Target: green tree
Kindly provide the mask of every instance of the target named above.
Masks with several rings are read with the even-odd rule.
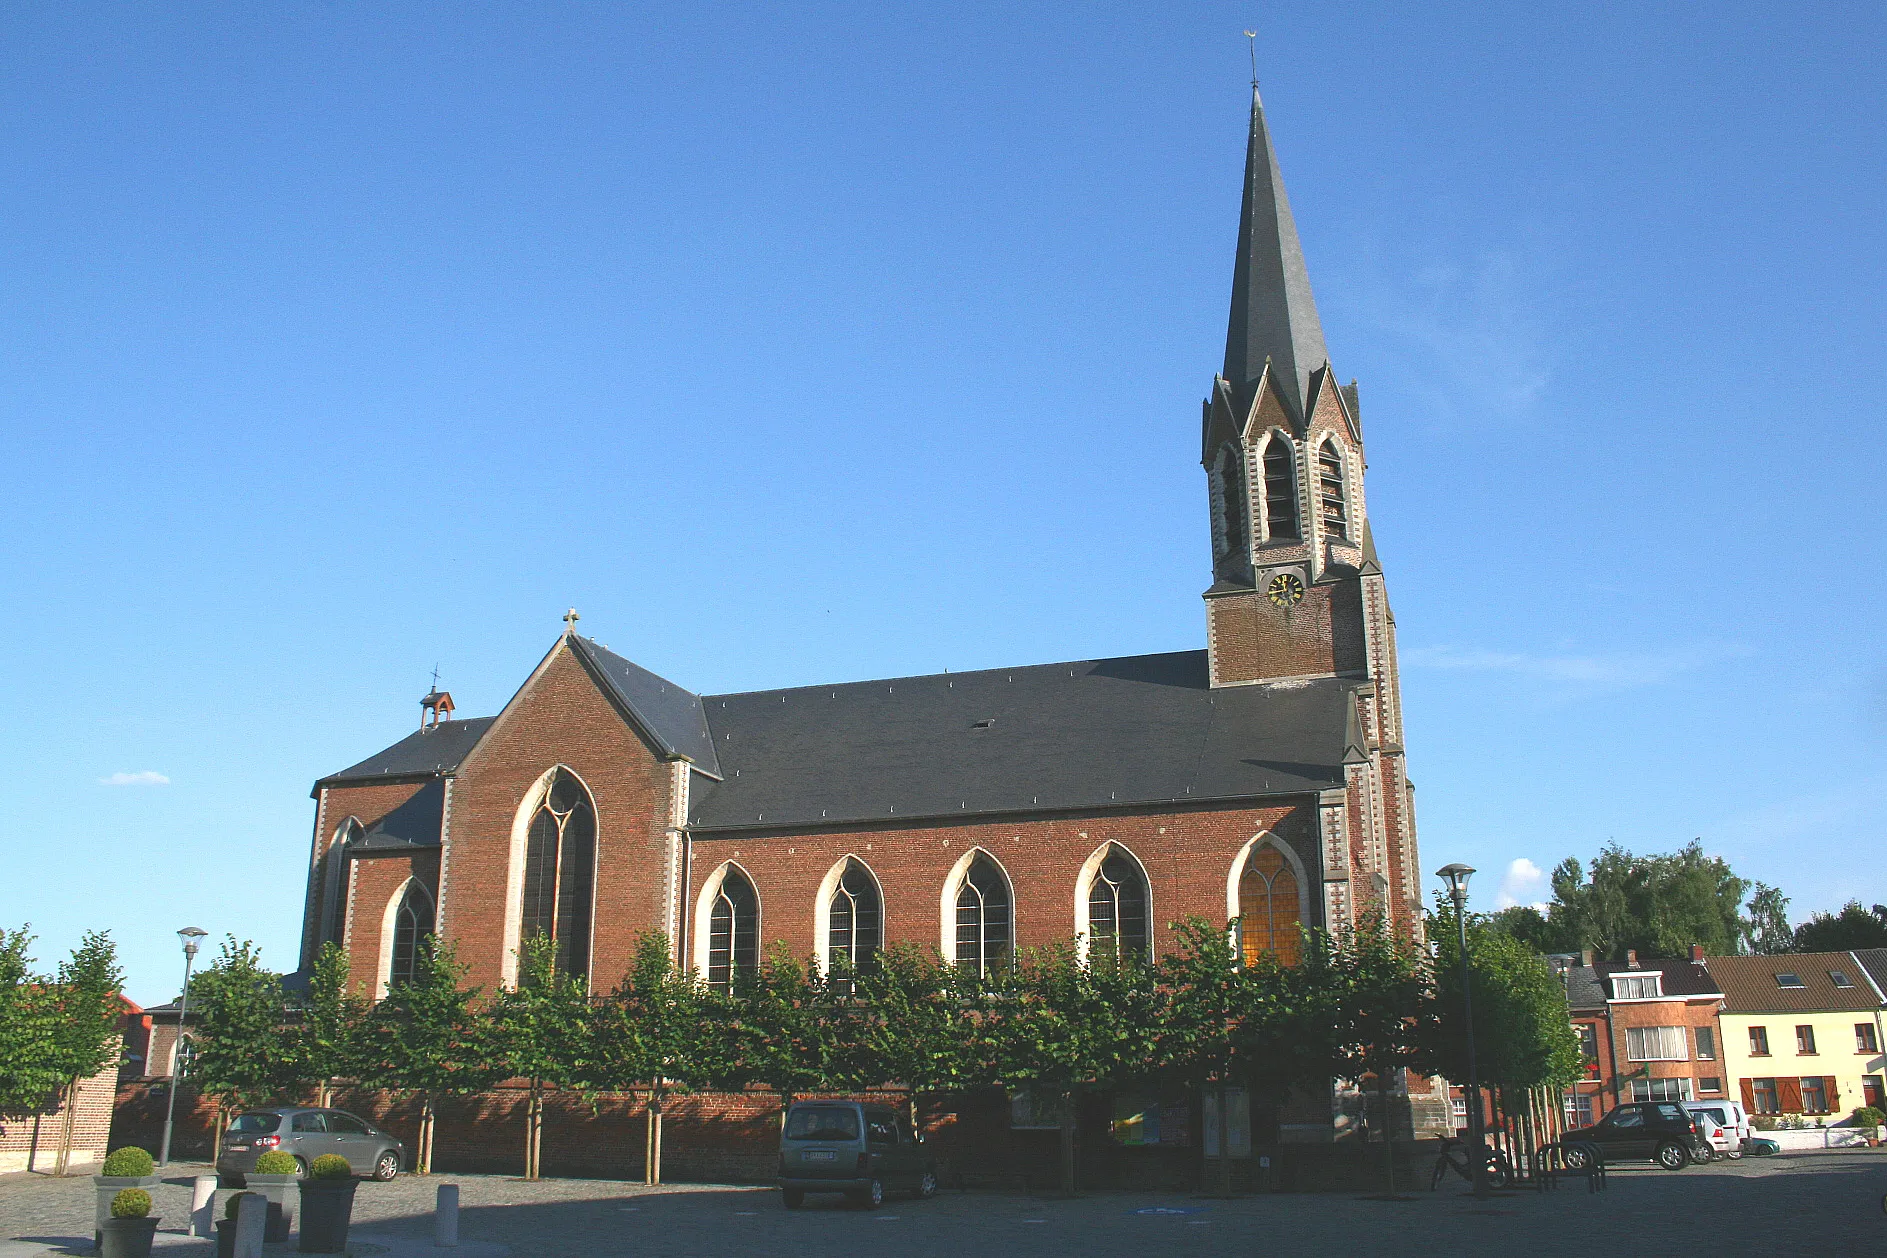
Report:
[[[734,1091],[757,1082],[777,1093],[783,1113],[796,1096],[830,1089],[835,1084],[842,1047],[834,1037],[833,992],[815,963],[802,962],[776,946],[758,966],[738,973],[730,991],[703,990],[702,1005],[711,1031],[704,1063],[714,1085]]]
[[[415,1171],[430,1174],[437,1102],[444,1097],[483,1091],[506,1076],[489,1023],[478,1003],[482,989],[461,987],[466,968],[458,963],[451,943],[431,935],[417,944],[413,980],[394,985],[383,999],[373,1006],[362,1023],[361,1083],[415,1097],[421,1109]]]
[[[1064,943],[1036,951],[1019,966],[1000,975],[990,1012],[1000,1046],[996,1075],[1005,1086],[1026,1089],[1035,1097],[1056,1096],[1060,1104],[1061,1187],[1066,1194],[1075,1193],[1075,1122],[1084,1094],[1128,1086],[1157,1072],[1162,996],[1152,969],[1144,964],[1110,957],[1091,965],[1079,957],[1073,944]]]
[[[1869,911],[1857,900],[1849,900],[1838,915],[1818,911],[1795,929],[1792,950],[1799,952],[1824,952],[1887,947],[1887,905],[1876,904]]]
[[[1742,941],[1748,952],[1755,955],[1777,955],[1795,950],[1796,934],[1789,926],[1787,915],[1789,900],[1780,890],[1765,883],[1757,882],[1748,902]]]
[[[335,1081],[354,1077],[359,1069],[361,1026],[366,1002],[350,990],[349,962],[345,951],[333,942],[324,943],[316,958],[307,989],[294,1012],[297,1016],[288,1033],[294,1069],[299,1081],[315,1089],[319,1107],[331,1105]]]
[[[1583,870],[1575,857],[1562,862],[1552,873],[1554,897],[1546,922],[1553,929],[1548,937],[1529,940],[1534,946],[1569,951],[1590,948],[1603,957],[1622,961],[1628,949],[1646,956],[1682,956],[1693,942],[1716,956],[1736,953],[1746,928],[1740,910],[1751,883],[1735,875],[1723,859],[1705,855],[1700,842],[1693,842],[1675,853],[1640,857],[1610,843]]]
[[[254,942],[240,941],[227,935],[216,962],[191,982],[191,1009],[196,1024],[190,1033],[190,1073],[199,1091],[216,1102],[215,1142],[218,1154],[226,1118],[230,1111],[257,1105],[293,1092],[299,1080],[295,1052],[285,1029],[289,1017],[280,977],[264,967]]]
[[[879,951],[874,965],[855,977],[854,988],[862,1013],[856,1024],[859,1046],[869,1064],[864,1069],[876,1082],[897,1083],[910,1090],[912,1127],[917,1127],[919,1098],[990,1084],[994,1081],[993,1053],[978,1053],[983,1031],[979,1012],[981,986],[962,970],[943,961],[933,949],[927,951],[906,943]]]
[[[42,997],[47,981],[33,973],[30,927],[0,931],[0,1118],[23,1118],[43,1110],[61,1085],[56,1057],[56,1020],[51,1003]]]
[[[528,1080],[524,1180],[540,1179],[545,1089],[575,1090],[594,1098],[592,1083],[599,1074],[596,1042],[597,1020],[593,1019],[586,985],[556,967],[556,944],[547,937],[533,933],[524,940],[518,952],[519,967],[516,985],[501,991],[489,1010],[494,1040],[505,1073]]]
[[[40,987],[40,998],[52,1005],[53,1067],[59,1079],[59,1094],[63,1112],[54,1175],[65,1176],[70,1159],[80,1084],[118,1061],[122,1051],[121,1023],[126,1008],[121,994],[123,977],[112,941],[104,931],[85,932],[70,958],[61,965],[54,982]]]
[[[597,1005],[592,1014],[596,1044],[594,1085],[601,1091],[627,1091],[639,1085],[647,1086],[644,1175],[650,1185],[661,1183],[663,1111],[669,1096],[702,1080],[704,1067],[703,1030],[704,993],[689,974],[674,965],[669,938],[660,932],[639,936],[630,969],[609,999]]]

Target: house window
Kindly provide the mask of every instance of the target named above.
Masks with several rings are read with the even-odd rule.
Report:
[[[1850,988],[1854,985],[1844,971],[1838,970],[1832,970],[1828,972],[1831,980],[1836,988]]]
[[[1661,998],[1661,975],[1653,974],[1615,975],[1612,979],[1614,999],[1623,1000]]]
[[[1802,1096],[1803,1112],[1807,1114],[1825,1114],[1830,1112],[1829,1090],[1823,1077],[1801,1077],[1800,1081]]]
[[[752,884],[740,870],[730,867],[725,869],[710,909],[707,978],[709,986],[729,988],[739,974],[750,971],[758,965],[758,899]]]
[[[1716,1051],[1714,1029],[1707,1027],[1696,1027],[1694,1031],[1697,1060],[1708,1061],[1716,1059]]]
[[[1750,1081],[1755,1113],[1773,1115],[1781,1112],[1777,1082],[1774,1078],[1757,1078]]]
[[[1812,1025],[1798,1025],[1795,1029],[1798,1055],[1817,1055],[1814,1029]]]
[[[1876,1028],[1872,1023],[1860,1023],[1854,1025],[1857,1053],[1872,1054],[1879,1052],[1879,1045]]]
[[[1590,1023],[1578,1023],[1574,1028],[1579,1041],[1586,1079],[1595,1079],[1599,1078],[1598,1042],[1597,1025]]]
[[[1239,882],[1239,932],[1244,963],[1254,966],[1262,954],[1271,953],[1280,965],[1295,966],[1301,958],[1299,887],[1295,873],[1281,852],[1267,841],[1251,849]]]
[[[1877,1109],[1887,1109],[1887,1087],[1883,1086],[1883,1077],[1877,1074],[1864,1075],[1862,1080],[1863,1090],[1863,1105]]]
[[[1088,894],[1090,958],[1146,958],[1149,952],[1148,887],[1144,873],[1137,861],[1116,846],[1104,859],[1090,886]]]
[[[1705,1094],[1720,1094],[1722,1090],[1722,1082],[1721,1077],[1711,1076],[1704,1076],[1698,1078],[1698,1090]]]
[[[850,860],[829,902],[828,964],[858,970],[868,966],[881,946],[882,932],[882,905],[876,881],[861,862]]]
[[[1627,1060],[1636,1062],[1688,1060],[1684,1027],[1632,1027],[1626,1029]]]
[[[1468,1103],[1464,1097],[1453,1097],[1451,1101],[1451,1110],[1455,1127],[1465,1126],[1468,1121]]]
[[[1780,972],[1775,975],[1776,984],[1782,988],[1803,988],[1805,984],[1797,974],[1789,972]]]
[[[962,970],[981,976],[1007,964],[1012,950],[1011,907],[1008,885],[999,868],[986,854],[978,853],[966,873],[956,896],[955,961]]]
[[[1294,452],[1288,441],[1280,434],[1274,433],[1266,446],[1263,461],[1264,487],[1266,510],[1267,537],[1271,540],[1297,540],[1300,535],[1294,472]]]
[[[1632,1081],[1632,1099],[1636,1101],[1683,1101],[1692,1100],[1689,1078],[1668,1078],[1664,1079],[1637,1079]]]
[[[1349,536],[1349,524],[1342,457],[1333,439],[1327,438],[1320,448],[1318,457],[1321,506],[1324,527],[1330,537],[1340,540],[1347,540]]]
[[[393,939],[387,984],[389,988],[414,981],[417,973],[420,942],[434,933],[434,907],[432,897],[418,881],[409,881],[395,913]]]
[[[556,969],[578,980],[587,976],[589,962],[596,833],[594,808],[586,790],[572,774],[559,770],[530,823],[526,848],[521,926],[523,936],[537,935],[554,941]]]
[[[1765,1026],[1751,1026],[1748,1030],[1750,1056],[1770,1056],[1770,1048]]]
[[[1568,1124],[1577,1127],[1589,1127],[1596,1122],[1595,1106],[1595,1097],[1589,1094],[1574,1093],[1565,1094],[1564,1107]]]

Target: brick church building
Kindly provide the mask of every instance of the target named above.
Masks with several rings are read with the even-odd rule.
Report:
[[[989,968],[1022,949],[1075,938],[1154,954],[1170,942],[1165,925],[1190,914],[1242,923],[1242,948],[1295,958],[1299,924],[1338,929],[1376,905],[1406,931],[1419,932],[1419,875],[1412,786],[1406,775],[1394,623],[1371,530],[1357,390],[1333,372],[1264,113],[1254,90],[1226,353],[1202,407],[1204,649],[721,695],[699,694],[581,636],[574,617],[498,714],[466,719],[434,692],[419,731],[316,784],[302,961],[335,940],[380,992],[412,967],[415,942],[430,931],[452,940],[474,983],[490,988],[514,979],[519,939],[534,930],[554,939],[561,965],[605,993],[623,976],[640,933],[666,932],[681,962],[716,984],[778,943],[800,956],[859,958],[898,940],[933,946],[964,967]],[[1341,1105],[1296,1127],[1296,1139],[1329,1140],[1346,1128]]]

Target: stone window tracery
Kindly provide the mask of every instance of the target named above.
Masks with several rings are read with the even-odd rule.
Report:
[[[556,968],[577,980],[588,976],[591,943],[596,836],[595,810],[586,789],[570,772],[559,770],[530,823],[526,845],[523,888],[522,934],[527,938],[534,934],[554,941]]]

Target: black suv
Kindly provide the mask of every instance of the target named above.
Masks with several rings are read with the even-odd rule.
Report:
[[[1561,1140],[1568,1147],[1587,1141],[1600,1149],[1607,1164],[1632,1160],[1650,1160],[1667,1169],[1678,1171],[1693,1161],[1709,1160],[1708,1143],[1690,1114],[1678,1102],[1638,1102],[1619,1105],[1593,1126],[1567,1132]],[[1567,1161],[1576,1167],[1584,1164],[1584,1151],[1569,1147]]]

